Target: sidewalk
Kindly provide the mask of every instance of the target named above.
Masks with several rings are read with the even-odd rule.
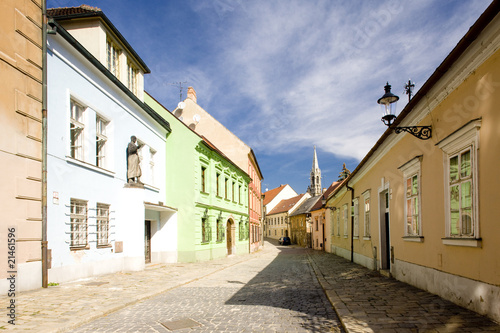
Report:
[[[381,276],[375,272],[328,253],[291,246],[302,251],[307,255],[319,281],[339,316],[347,332],[395,332],[399,333],[414,332],[500,332],[500,326],[484,317],[462,308],[431,294],[398,281]],[[231,266],[265,255],[278,255],[277,241],[266,242],[264,248],[256,253],[235,256],[204,262],[149,265],[144,271],[110,274],[36,290],[18,293],[16,297],[16,326],[7,323],[6,309],[9,299],[5,295],[0,296],[1,316],[0,331],[15,330],[25,332],[65,332],[130,305],[207,276]]]
[[[31,291],[16,293],[16,325],[9,324],[6,314],[9,298],[4,295],[0,296],[1,315],[0,326],[0,331],[43,332],[64,332],[77,327],[130,305],[199,279],[226,268],[251,259],[266,250],[265,249],[255,253],[228,257],[204,262],[148,265],[144,271],[109,274],[50,287]],[[273,250],[274,246],[268,246],[268,251]]]
[[[375,272],[335,255],[318,251],[308,250],[309,259],[318,278],[329,299],[339,316],[346,331],[351,333],[358,332],[393,332],[397,333],[416,332],[500,332],[500,325],[484,317],[456,305],[437,296],[390,278],[385,277]]]

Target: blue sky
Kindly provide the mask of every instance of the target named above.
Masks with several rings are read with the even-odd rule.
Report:
[[[404,94],[404,84],[411,78],[417,91],[492,1],[488,0],[350,1],[274,0],[185,0],[88,0],[84,2],[71,0],[48,0],[48,7],[71,7],[85,4],[101,8],[153,72],[145,76],[145,89],[171,111],[179,101],[179,87],[172,83],[184,81],[183,86],[193,86],[197,92],[198,104],[254,149],[264,176],[263,190],[288,183],[299,193],[306,192],[315,144],[325,187],[336,180],[344,162],[351,171],[371,148],[386,128],[380,120],[382,112],[376,102],[383,94],[383,87],[387,80],[392,86],[392,92],[400,96],[398,112],[404,107],[408,97]]]

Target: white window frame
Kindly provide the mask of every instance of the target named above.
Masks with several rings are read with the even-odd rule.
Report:
[[[88,248],[88,201],[78,199],[70,198],[70,248]]]
[[[96,208],[96,217],[97,239],[97,247],[106,247],[110,245],[109,237],[110,223],[110,205],[102,203],[97,203]]]
[[[460,246],[481,247],[479,212],[478,167],[478,156],[481,119],[476,119],[471,121],[441,141],[437,145],[443,152],[444,176],[444,181],[445,195],[444,199],[445,205],[445,233],[446,237],[442,239],[444,245],[449,245]],[[450,176],[449,172],[450,166],[450,158],[451,158],[461,153],[470,148],[471,156],[471,174],[472,210],[471,214],[472,222],[472,235],[451,235],[451,229],[450,196]]]
[[[337,237],[340,237],[340,206],[337,210],[336,218],[337,222]]]
[[[116,77],[119,78],[120,76],[120,59],[121,51],[120,49],[115,42],[114,42],[109,38],[107,38],[106,45],[106,65],[107,69]]]
[[[343,207],[343,214],[344,232],[344,238],[347,238],[348,236],[348,215],[349,217],[348,210],[348,204],[345,204],[341,207]]]
[[[81,103],[70,97],[70,136],[69,140],[70,148],[70,157],[77,160],[84,161],[85,157],[85,152],[84,148],[85,140],[85,120],[87,107]],[[73,137],[73,131],[78,132],[76,140]],[[78,110],[82,110],[79,113]]]
[[[149,148],[149,152],[150,156],[149,163],[150,179],[151,185],[155,185],[155,178],[156,180],[155,173],[155,158],[157,151],[150,147]]]
[[[355,198],[353,199],[354,213],[354,223],[353,238],[355,239],[359,239],[359,198]]]
[[[107,150],[107,144],[108,138],[106,132],[107,128],[109,124],[109,120],[96,113],[96,143],[95,141],[96,151],[96,166],[102,168],[106,168],[107,164],[107,158],[106,160]]]
[[[138,70],[136,66],[129,60],[127,62],[127,86],[132,93],[136,95],[137,95],[137,84],[138,78],[137,80],[138,74]]]
[[[370,213],[371,209],[370,204],[371,206],[370,190],[366,190],[368,191],[363,192],[362,197],[363,195],[363,201],[364,221],[364,228],[363,239],[366,240],[370,240],[371,238],[370,223]]]
[[[403,174],[404,209],[404,235],[403,240],[410,241],[423,242],[423,231],[422,208],[421,194],[422,190],[421,183],[421,169],[422,155],[415,157],[398,168]],[[410,225],[408,223],[408,201],[411,201],[411,206],[413,209],[413,201],[415,197],[418,203],[417,212],[416,214],[412,214]],[[407,193],[407,184],[408,180],[412,181],[415,176],[417,177],[417,194]],[[410,226],[411,231],[408,230]],[[415,220],[415,215],[416,217],[416,223]]]

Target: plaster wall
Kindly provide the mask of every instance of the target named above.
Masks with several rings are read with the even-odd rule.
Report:
[[[49,271],[49,282],[61,282],[124,270],[139,270],[144,268],[144,222],[146,218],[145,202],[158,203],[165,201],[165,152],[166,130],[155,122],[135,103],[99,72],[59,36],[49,36],[48,67],[48,107],[49,111],[48,160],[48,247],[51,251],[51,267]],[[70,232],[69,215],[71,198],[87,201],[88,215],[88,245],[86,249],[69,248]],[[88,108],[84,111],[87,131],[84,136],[84,154],[82,160],[70,158],[70,99],[74,99]],[[135,135],[141,142],[145,143],[141,165],[144,174],[141,179],[146,183],[144,188],[126,186],[126,149],[131,135]],[[99,247],[96,242],[96,203],[110,204],[110,225],[109,246]],[[110,121],[106,129],[106,161],[102,167],[95,166],[95,120],[96,113]],[[170,243],[161,244],[152,242],[156,252],[168,252]],[[149,160],[148,148],[155,151],[154,168],[150,169]],[[122,242],[124,251],[117,251],[116,242]],[[164,226],[170,222],[164,219]]]
[[[16,249],[15,262],[17,266],[16,291],[22,291],[41,287],[42,282],[41,261],[41,232],[42,211],[41,207],[42,179],[42,101],[42,11],[40,2],[30,1],[4,0],[0,2],[0,28],[2,35],[0,42],[0,117],[0,160],[2,164],[3,179],[0,194],[0,210],[2,217],[0,224],[0,238],[5,246],[4,254],[0,258],[0,267],[5,268],[0,271],[0,293],[6,295],[10,286],[7,270],[8,264],[7,248],[8,228],[15,228]]]

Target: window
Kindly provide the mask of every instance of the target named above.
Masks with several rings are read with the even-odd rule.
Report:
[[[335,210],[337,211],[337,236],[340,236],[340,209]]]
[[[202,234],[202,243],[209,243],[211,240],[211,230],[208,217],[206,217],[206,216],[202,218],[202,224],[201,228]]]
[[[239,185],[238,188],[238,203],[241,204],[241,185]]]
[[[84,107],[73,100],[70,100],[70,154],[73,159],[83,160],[84,156],[83,152],[84,136],[84,127],[85,129],[84,120],[84,115],[85,107]]]
[[[87,201],[80,200],[74,199],[70,199],[70,247],[86,247],[88,243],[88,230],[87,207]]]
[[[245,239],[244,224],[245,223],[241,220],[239,223],[239,240],[241,241]]]
[[[97,246],[105,246],[109,245],[109,205],[100,203],[97,203],[97,212],[96,216],[97,222]]]
[[[206,167],[202,166],[201,169],[201,191],[205,193],[206,193]]]
[[[119,58],[120,52],[118,48],[112,41],[108,40],[107,41],[107,55],[106,59],[107,65],[107,69],[114,75],[118,78],[119,78]]]
[[[370,193],[371,192],[367,191],[363,193],[364,201],[364,237],[369,239],[370,235]]]
[[[137,79],[138,71],[136,67],[129,61],[127,63],[127,81],[128,87],[131,92],[135,94],[137,94]]]
[[[348,208],[346,203],[343,207],[343,213],[344,231],[344,236],[347,237],[348,235]]]
[[[404,209],[405,215],[405,228],[404,233],[406,237],[422,236],[421,217],[420,210],[421,212],[420,195],[420,173],[422,156],[417,156],[400,167],[399,168],[403,173],[405,200],[405,205]]]
[[[235,184],[235,183],[233,180],[232,185],[232,201],[235,202],[235,187],[236,189]]]
[[[316,231],[319,231],[319,225],[317,217],[315,221]]]
[[[356,198],[353,200],[354,212],[354,224],[353,237],[358,238],[359,236],[359,200],[360,199]]]
[[[228,199],[228,180],[229,179],[225,178],[225,189],[224,187],[225,193],[225,199]]]
[[[456,242],[445,240],[443,242],[448,245],[479,246],[479,243],[475,240],[479,239],[479,220],[477,206],[478,198],[477,175],[477,150],[479,147],[479,131],[481,124],[481,120],[479,119],[470,122],[437,144],[443,150],[445,159],[445,172],[446,188],[445,192],[446,218],[446,237],[453,239],[468,239],[471,241]]]
[[[457,154],[449,158],[449,182],[450,204],[450,236],[474,236],[472,225],[472,182],[471,153],[471,147],[468,147]]]
[[[220,216],[217,220],[217,242],[222,242],[224,239],[224,229],[223,222],[221,217]]]
[[[105,165],[106,145],[107,141],[106,130],[108,123],[105,119],[97,115],[96,116],[96,166],[103,168]]]
[[[216,194],[219,198],[220,196],[220,173],[217,172],[216,175]]]

